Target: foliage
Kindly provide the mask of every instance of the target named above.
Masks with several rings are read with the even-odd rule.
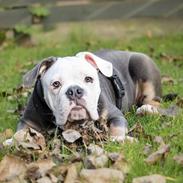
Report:
[[[32,15],[34,15],[38,17],[47,17],[50,13],[49,9],[45,8],[47,7],[37,6],[32,6],[34,7],[30,7],[29,10],[30,11]]]
[[[31,32],[31,28],[30,27],[23,24],[17,24],[14,29],[16,33],[28,34],[28,36]]]

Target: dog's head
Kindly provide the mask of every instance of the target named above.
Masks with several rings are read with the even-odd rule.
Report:
[[[29,88],[36,80],[36,79],[40,78],[42,85],[44,95],[44,99],[48,106],[53,112],[54,117],[55,116],[57,125],[64,125],[68,121],[75,121],[87,119],[97,120],[99,118],[98,109],[98,103],[101,90],[99,81],[98,72],[99,71],[106,76],[109,77],[112,75],[113,69],[112,64],[102,59],[91,53],[87,52],[79,52],[76,56],[59,58],[51,57],[44,60],[24,76],[24,85]]]

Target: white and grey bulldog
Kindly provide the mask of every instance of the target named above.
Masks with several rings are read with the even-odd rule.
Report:
[[[104,113],[107,114],[107,120],[109,125],[111,138],[123,141],[127,132],[127,122],[123,114],[124,112],[129,110],[132,105],[142,106],[147,110],[156,111],[157,98],[161,96],[161,91],[160,72],[149,57],[141,53],[122,51],[108,51],[105,50],[93,53],[87,52],[82,52],[70,57],[51,57],[43,60],[24,76],[24,86],[27,87],[34,85],[34,89],[23,115],[18,125],[17,130],[28,127],[31,127],[39,131],[45,131],[57,126],[63,127],[68,120],[73,123],[77,123],[78,121],[90,119],[93,120],[98,120]],[[117,76],[117,80],[112,82],[111,79]],[[120,96],[120,91],[122,95]]]

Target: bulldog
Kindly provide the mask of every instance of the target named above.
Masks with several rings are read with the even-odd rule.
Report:
[[[124,141],[127,131],[127,121],[123,114],[130,109],[134,105],[140,107],[137,112],[141,111],[156,112],[159,103],[158,98],[161,97],[161,82],[160,73],[154,62],[147,55],[140,53],[124,51],[106,50],[93,53],[87,52],[80,52],[74,56],[66,57],[50,57],[43,60],[24,76],[23,81],[24,87],[32,87],[34,84],[34,89],[30,97],[26,108],[23,115],[18,123],[17,130],[28,127],[31,127],[40,132],[46,131],[57,126],[61,128],[66,124],[66,122],[76,123],[83,120],[98,120],[101,116],[105,114],[109,125],[110,133],[111,138],[120,141]]]

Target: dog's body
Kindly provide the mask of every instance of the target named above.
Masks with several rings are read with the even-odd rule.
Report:
[[[140,106],[146,104],[150,104],[154,106],[157,104],[156,98],[161,96],[161,84],[159,71],[151,59],[147,56],[141,53],[122,51],[99,51],[94,54],[87,52],[82,52],[73,57],[55,58],[49,58],[43,61],[25,76],[25,86],[31,86],[35,79],[36,82],[33,93],[30,98],[25,112],[18,125],[18,130],[29,126],[34,128],[39,131],[47,130],[55,127],[55,125],[63,126],[67,121],[74,122],[81,120],[89,119],[96,120],[106,113],[109,124],[111,136],[119,140],[124,140],[127,129],[127,123],[125,118],[122,113],[129,110],[132,105]],[[115,73],[119,78],[124,88],[125,94],[120,102],[122,103],[122,111],[116,106],[116,96],[114,87],[109,78]]]

